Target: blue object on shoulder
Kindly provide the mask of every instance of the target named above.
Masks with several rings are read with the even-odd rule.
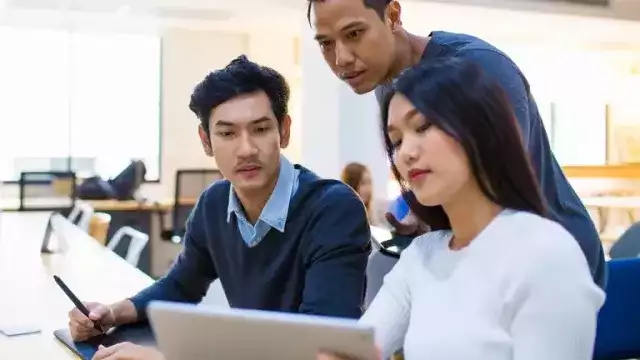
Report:
[[[410,209],[409,206],[404,199],[402,195],[401,195],[393,201],[391,203],[388,210],[396,219],[401,220],[408,214]]]

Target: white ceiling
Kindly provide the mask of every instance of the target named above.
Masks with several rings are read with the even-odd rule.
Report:
[[[304,9],[308,1],[302,0],[235,0],[231,1],[219,0],[0,0],[6,2],[9,9],[34,10],[59,10],[101,13],[109,13],[124,12],[133,14],[154,16],[162,18],[174,18],[217,21],[223,21],[232,16],[241,17],[253,14],[278,13]],[[595,5],[574,5],[580,2],[599,2],[603,0],[415,0],[411,2],[430,3],[448,3],[514,9],[521,9],[554,13],[572,13],[622,19],[640,20],[640,0],[608,0],[611,5],[607,7]]]
[[[516,39],[533,38],[538,40],[564,38],[575,41],[586,38],[596,41],[640,44],[640,0],[613,0],[613,6],[606,8],[595,6],[573,6],[558,0],[402,0],[404,24],[413,24],[409,29],[422,34],[435,29],[468,32],[484,36],[500,36]],[[266,31],[299,33],[305,21],[306,0],[48,0],[0,0],[5,2],[5,11],[0,10],[0,23],[66,26],[70,23],[82,23],[86,25],[123,26],[156,29],[166,26],[265,32]],[[586,19],[565,14],[580,14],[592,17]],[[638,21],[612,21],[611,19],[638,19]],[[482,16],[478,16],[478,6],[482,6]]]

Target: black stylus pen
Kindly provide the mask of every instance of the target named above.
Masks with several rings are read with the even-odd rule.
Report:
[[[89,318],[90,311],[83,304],[68,287],[58,276],[54,275],[54,280],[57,284],[69,298],[80,311],[88,318]],[[104,331],[96,321],[94,321],[94,329],[98,330],[98,331],[102,332]]]

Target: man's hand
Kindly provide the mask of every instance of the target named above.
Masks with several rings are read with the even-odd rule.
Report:
[[[393,231],[399,235],[408,236],[413,236],[413,237],[421,235],[429,231],[429,226],[421,221],[411,212],[410,212],[401,220],[396,219],[394,215],[390,211],[385,214],[386,221],[393,227]]]
[[[76,341],[83,341],[91,337],[101,334],[102,333],[94,328],[94,323],[97,323],[105,330],[114,325],[115,321],[115,317],[111,308],[106,305],[94,302],[84,303],[84,304],[90,312],[88,318],[83,314],[77,308],[73,308],[69,313],[69,327],[72,338]]]
[[[165,360],[164,355],[154,348],[140,346],[126,342],[107,347],[100,345],[98,350],[92,359],[93,360]]]

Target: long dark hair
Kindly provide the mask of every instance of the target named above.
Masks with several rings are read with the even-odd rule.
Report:
[[[502,88],[485,74],[475,63],[457,58],[450,58],[417,65],[404,71],[394,82],[392,89],[381,102],[381,126],[387,152],[394,174],[402,189],[403,196],[413,213],[433,230],[451,229],[449,219],[441,206],[424,206],[419,203],[399,173],[394,161],[394,150],[387,131],[389,103],[394,94],[399,93],[405,96],[428,121],[460,143],[468,158],[472,173],[484,195],[495,203],[505,208],[526,211],[546,217],[546,207],[530,164],[512,108]]]

